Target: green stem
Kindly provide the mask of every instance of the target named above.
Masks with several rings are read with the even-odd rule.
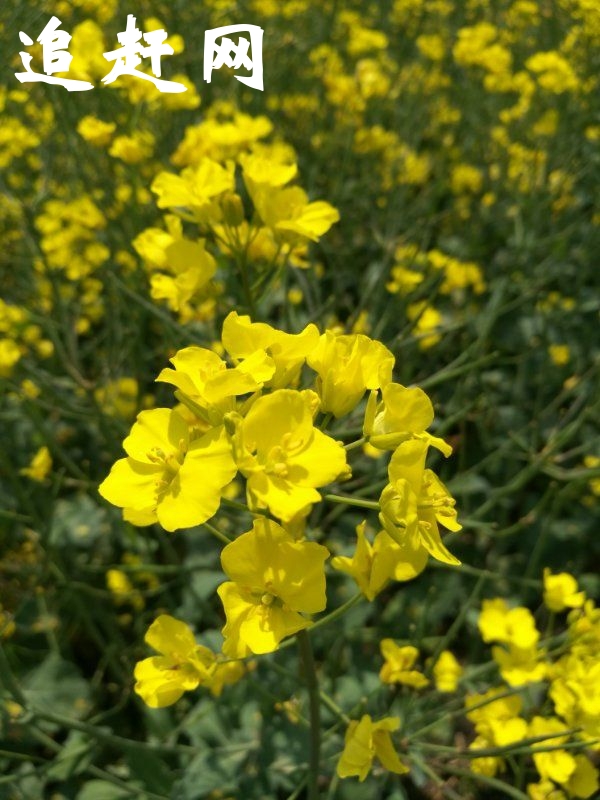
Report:
[[[320,701],[318,680],[312,647],[306,630],[300,630],[297,635],[297,639],[304,676],[308,692],[309,700],[310,735],[309,769],[308,773],[307,800],[319,800],[319,789],[318,784],[320,765]]]
[[[10,666],[1,643],[0,641],[0,685],[3,685],[17,703],[24,707],[27,705],[27,700],[20,687],[14,677]]]
[[[237,264],[240,274],[242,282],[242,286],[249,314],[252,320],[256,321],[256,309],[248,272],[247,253],[245,252],[237,258]]]
[[[231,543],[232,540],[224,534],[211,524],[207,522],[204,522],[203,525],[213,536],[226,545]]]
[[[311,627],[311,631],[337,620],[338,618],[342,616],[363,598],[362,592],[359,592],[336,609],[324,617],[313,623]]]
[[[450,800],[460,800],[460,796],[452,790],[440,776],[428,765],[426,761],[413,753],[411,753],[411,761],[435,783]]]
[[[328,494],[323,495],[323,499],[335,503],[349,505],[375,510],[380,510],[379,502],[362,500],[352,497],[340,495]]]
[[[361,437],[361,438],[351,443],[344,445],[344,450],[349,451],[358,448],[364,444],[368,441],[368,437]]]
[[[330,412],[329,412],[324,415],[320,425],[320,430],[325,431],[330,423],[333,417],[332,413]]]
[[[470,778],[476,782],[478,782],[492,789],[502,792],[503,794],[516,800],[529,800],[528,795],[512,787],[503,781],[494,778],[488,777],[478,773],[448,765],[443,765],[441,768],[446,772],[457,776]]]

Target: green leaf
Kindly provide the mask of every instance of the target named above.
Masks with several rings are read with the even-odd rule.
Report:
[[[86,735],[78,731],[71,731],[68,736],[64,744],[63,749],[57,756],[52,765],[47,771],[47,775],[51,778],[56,780],[65,781],[73,775],[81,773],[91,763],[93,755],[93,744]]]
[[[84,494],[80,494],[69,500],[57,500],[48,541],[53,545],[59,547],[68,546],[87,547],[108,530],[105,510],[96,503],[92,501],[90,497]]]
[[[155,754],[149,757],[148,751],[144,748],[129,747],[126,756],[126,760],[130,770],[131,776],[148,789],[158,793],[168,793],[173,783],[173,777],[171,772],[165,761]]]
[[[90,780],[76,796],[76,800],[122,800],[122,798],[133,798],[132,793],[107,781],[99,780]],[[137,797],[142,798],[141,792]]]
[[[23,682],[23,690],[32,707],[73,718],[81,717],[88,711],[90,703],[90,692],[88,683],[83,679],[75,666],[71,663],[62,659],[60,655],[52,653],[36,668],[27,674]]]

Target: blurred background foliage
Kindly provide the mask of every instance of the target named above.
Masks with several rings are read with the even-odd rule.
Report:
[[[310,322],[378,337],[397,355],[396,381],[425,388],[436,407],[437,430],[454,445],[454,457],[434,465],[455,496],[464,530],[447,538],[465,568],[437,565],[412,582],[389,590],[373,604],[356,606],[341,622],[343,636],[326,627],[314,635],[315,650],[330,694],[347,710],[371,696],[384,714],[389,701],[378,682],[378,642],[387,635],[431,651],[443,640],[465,665],[486,659],[476,628],[477,603],[497,595],[537,609],[543,568],[568,569],[591,596],[598,593],[600,461],[599,101],[600,9],[585,0],[401,0],[373,3],[297,0],[179,2],[83,0],[28,3],[4,0],[0,14],[4,66],[0,98],[0,422],[0,625],[4,651],[0,798],[28,799],[295,797],[305,757],[293,652],[284,648],[275,660],[259,659],[253,672],[216,702],[208,695],[189,696],[173,708],[151,712],[132,692],[132,665],[146,654],[143,633],[164,610],[195,624],[209,643],[223,624],[213,593],[221,578],[217,545],[203,533],[167,535],[154,527],[136,530],[96,493],[138,411],[168,401],[153,379],[178,347],[216,342],[227,310],[248,311],[227,253],[217,252],[218,271],[209,288],[179,308],[152,293],[151,272],[132,244],[144,229],[162,224],[150,186],[159,171],[177,171],[202,154],[226,160],[261,140],[292,146],[302,188],[339,209],[341,222],[256,292],[256,317],[295,332]],[[192,87],[183,95],[162,95],[133,80],[103,87],[97,53],[113,48],[130,12],[139,24],[157,18],[172,38],[176,54],[162,59],[166,79],[184,74]],[[88,93],[17,82],[21,30],[35,39],[53,13],[73,36],[70,77],[84,76],[97,85]],[[241,22],[264,27],[264,93],[245,88],[225,69],[202,81],[204,31]],[[381,775],[369,788],[349,781],[329,789],[331,797],[442,798],[427,771],[415,766],[410,785]],[[317,507],[311,523],[324,529],[331,551],[343,551],[362,515]],[[374,462],[367,454],[346,491],[358,493],[373,482]],[[115,124],[104,144],[82,134],[86,116]],[[331,609],[351,597],[347,580],[336,575],[327,588]],[[467,782],[460,797],[505,797]],[[412,712],[411,694],[395,696],[402,717]],[[232,509],[225,510],[232,531],[248,523]]]

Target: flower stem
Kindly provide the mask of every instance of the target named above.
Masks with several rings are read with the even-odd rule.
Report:
[[[368,437],[362,437],[355,441],[348,444],[344,445],[344,449],[347,451],[355,449],[363,445],[368,441]]]
[[[232,540],[208,522],[204,522],[203,525],[213,536],[226,545],[231,543]]]
[[[379,502],[362,500],[357,498],[348,496],[331,494],[325,494],[322,499],[335,503],[349,505],[375,510],[380,510]]]
[[[297,639],[303,672],[308,692],[309,700],[310,740],[309,765],[307,791],[307,800],[318,800],[319,796],[318,782],[320,767],[320,705],[319,688],[314,657],[310,640],[306,630],[300,630],[297,635]]]

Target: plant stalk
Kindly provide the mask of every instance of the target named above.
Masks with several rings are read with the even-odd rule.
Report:
[[[318,783],[320,768],[320,749],[321,741],[319,688],[315,662],[310,639],[306,630],[302,630],[297,633],[297,638],[303,673],[308,692],[309,704],[310,737],[309,764],[307,790],[307,800],[319,800],[319,788]]]

